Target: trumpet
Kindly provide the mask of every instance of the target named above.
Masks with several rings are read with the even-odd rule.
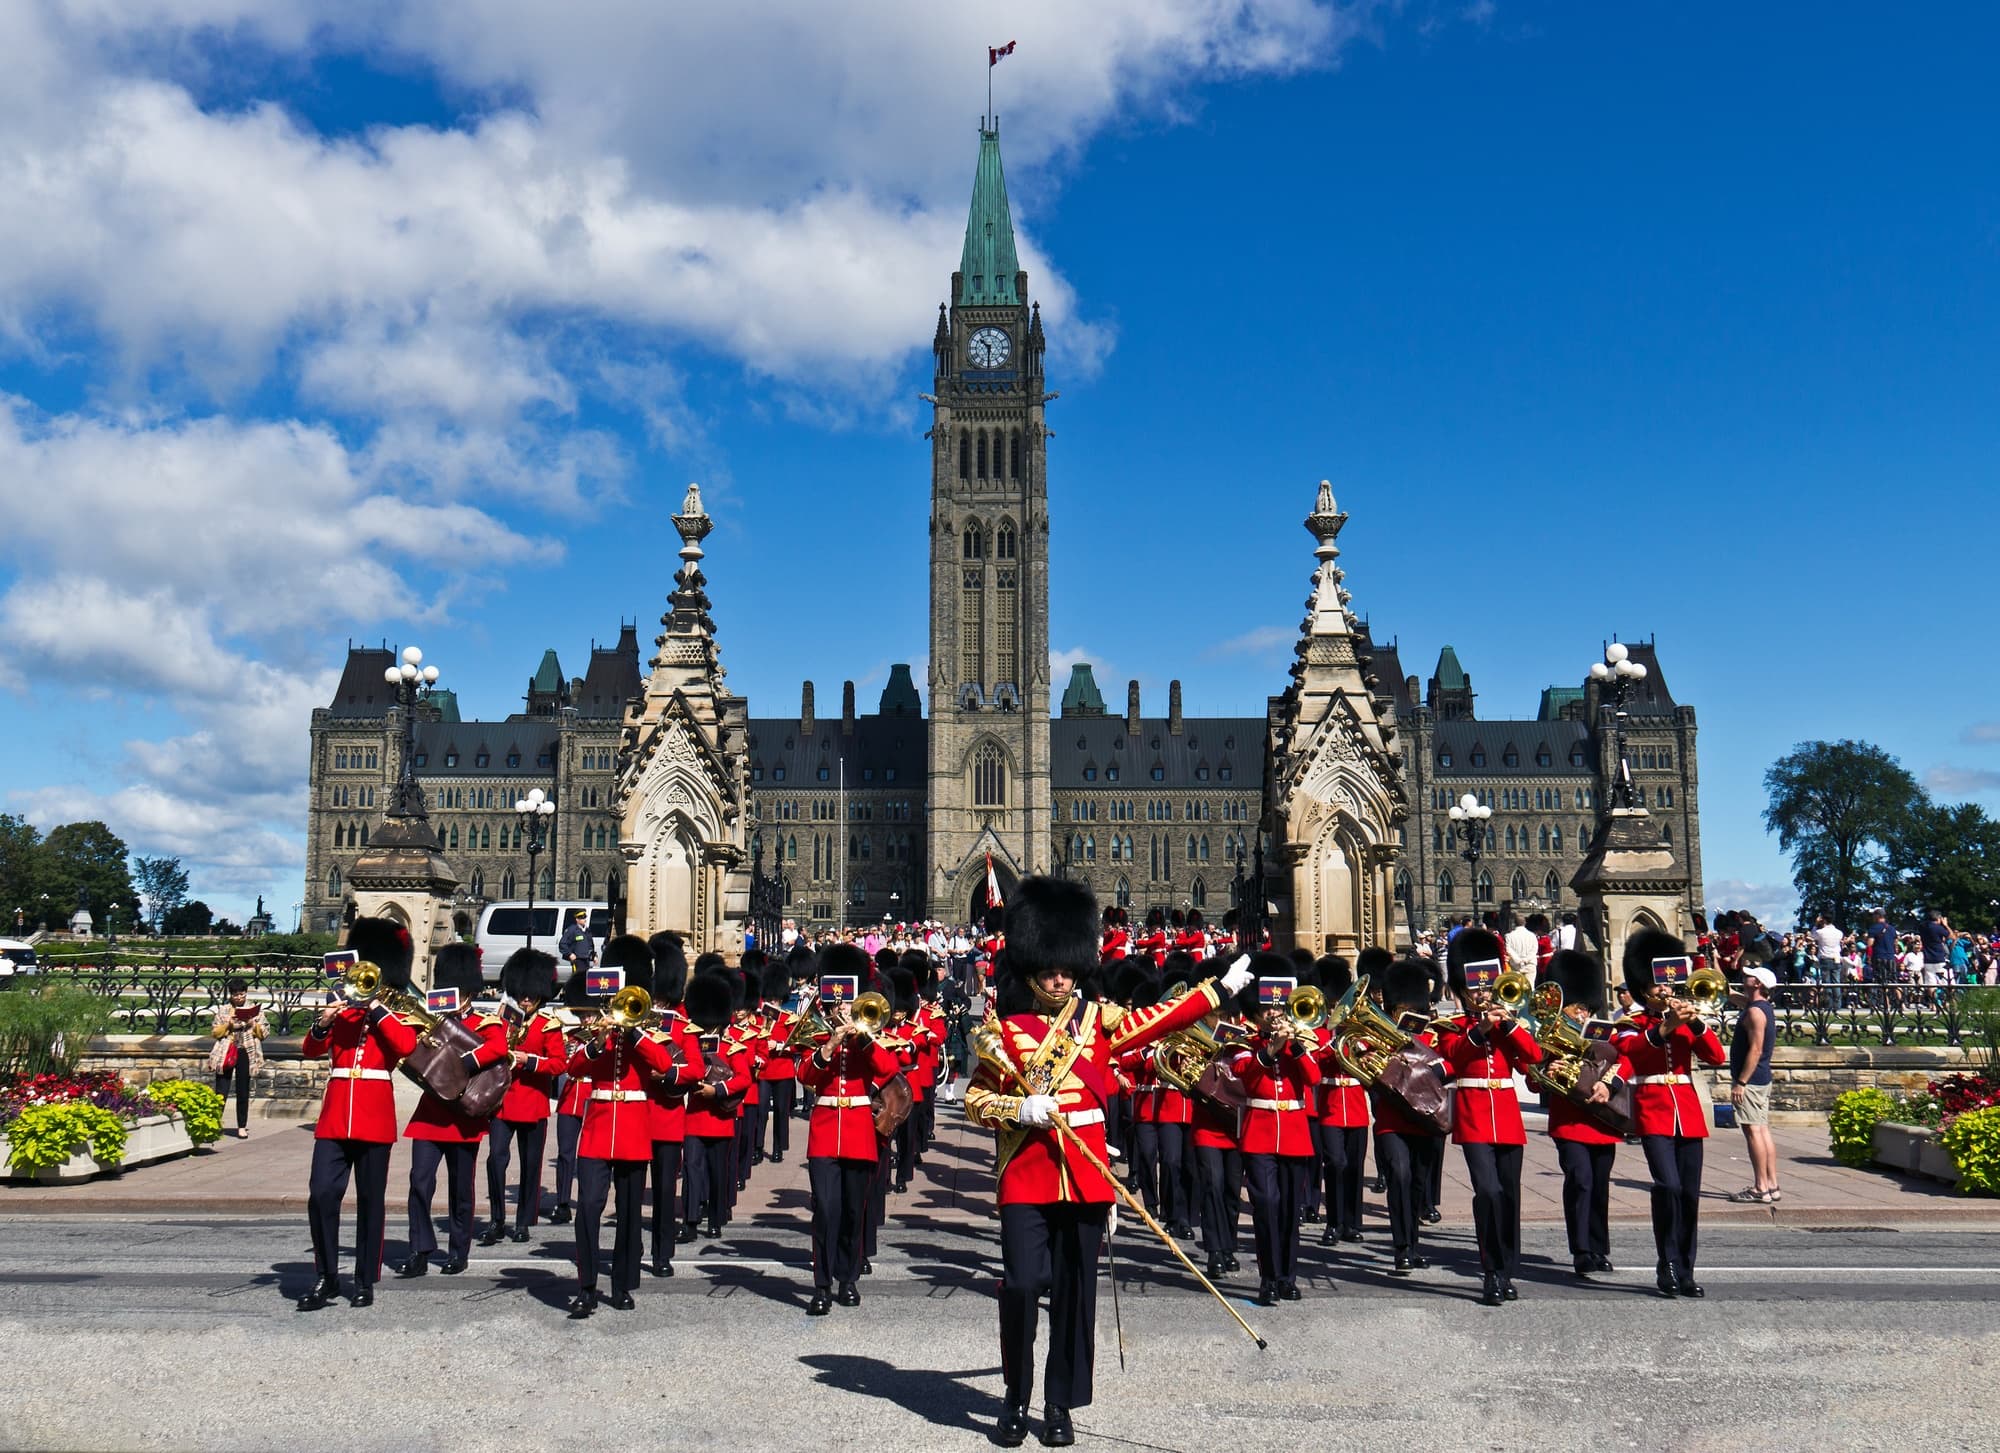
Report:
[[[342,994],[349,1004],[359,1008],[377,1002],[392,1013],[417,1025],[426,1035],[434,1030],[441,1020],[430,1013],[421,1000],[407,993],[384,984],[382,970],[372,962],[363,961],[354,965],[343,977]]]
[[[628,986],[613,995],[596,1021],[573,1032],[581,1036],[590,1053],[601,1053],[606,1035],[612,1032],[643,1028],[652,1014],[651,995],[643,988]]]

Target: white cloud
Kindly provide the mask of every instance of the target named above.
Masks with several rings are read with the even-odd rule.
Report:
[[[2000,790],[2000,771],[1943,764],[1924,773],[1923,783],[1927,790],[1939,796],[1956,798],[1977,795]]]
[[[2000,721],[1986,721],[1972,724],[1966,728],[1962,739],[1968,743],[1981,744],[2000,743]]]
[[[1295,645],[1299,638],[1297,627],[1263,626],[1221,642],[1210,648],[1205,655],[1211,658],[1239,655],[1262,655]]]
[[[1707,881],[1704,885],[1706,910],[1711,918],[1724,911],[1748,911],[1764,926],[1781,928],[1791,926],[1796,920],[1799,899],[1795,888],[1787,883],[1763,883],[1737,879]]]

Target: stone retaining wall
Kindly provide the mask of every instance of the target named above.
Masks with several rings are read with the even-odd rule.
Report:
[[[136,1084],[183,1078],[211,1084],[205,1065],[212,1041],[204,1037],[115,1035],[94,1039],[79,1068],[88,1071],[115,1070]],[[328,1061],[300,1059],[300,1039],[271,1036],[262,1043],[266,1062],[262,1071],[251,1077],[251,1096],[255,1102],[297,1103],[302,1112],[320,1101],[327,1076]]]

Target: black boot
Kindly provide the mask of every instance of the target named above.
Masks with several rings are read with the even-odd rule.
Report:
[[[858,1306],[862,1300],[854,1283],[845,1283],[840,1285],[834,1300],[840,1305],[846,1307]]]
[[[1016,1401],[1010,1396],[1006,1402],[992,1436],[994,1442],[1001,1447],[1015,1447],[1025,1442],[1029,1429],[1029,1420],[1025,1400]]]
[[[694,1223],[684,1223],[676,1237],[676,1244],[686,1244],[691,1243],[697,1239],[699,1233]]]
[[[580,1320],[588,1318],[596,1309],[598,1298],[594,1288],[581,1288],[570,1300],[567,1305],[567,1311],[571,1320]]]
[[[567,1205],[559,1205],[551,1211],[548,1219],[552,1225],[563,1225],[571,1222],[573,1213],[571,1208]]]
[[[374,1302],[374,1291],[372,1283],[356,1283],[350,1302],[351,1306],[358,1309],[364,1309],[372,1306]]]
[[[340,1296],[340,1286],[337,1278],[330,1275],[320,1278],[308,1292],[297,1299],[295,1306],[298,1311],[312,1311],[321,1309]]]
[[[1069,1408],[1051,1404],[1045,1407],[1044,1429],[1040,1438],[1042,1445],[1050,1447],[1065,1447],[1074,1444],[1075,1436]]]
[[[398,1279],[413,1279],[423,1277],[429,1270],[428,1254],[419,1255],[414,1253],[395,1268]]]
[[[1675,1279],[1677,1292],[1680,1297],[1697,1299],[1705,1297],[1705,1289],[1693,1279],[1691,1269],[1676,1272]]]
[[[1519,1300],[1518,1292],[1510,1277],[1502,1275],[1501,1280],[1501,1292],[1503,1300],[1510,1302]]]
[[[1494,1307],[1502,1305],[1503,1298],[1499,1278],[1489,1273],[1484,1278],[1480,1302],[1484,1305]]]
[[[478,1238],[477,1244],[482,1247],[491,1247],[499,1244],[508,1237],[504,1225],[496,1221]]]
[[[833,1303],[829,1292],[823,1288],[817,1288],[806,1306],[806,1315],[817,1317],[829,1315]]]
[[[1395,1277],[1407,1277],[1410,1273],[1411,1265],[1410,1258],[1402,1253],[1396,1253],[1394,1259],[1394,1264],[1388,1275]]]

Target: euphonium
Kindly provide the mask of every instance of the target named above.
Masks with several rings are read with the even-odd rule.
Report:
[[[831,1034],[831,1027],[821,1011],[817,999],[809,1002],[802,1002],[799,1008],[788,1016],[789,1028],[782,1045],[789,1049],[800,1049],[826,1040]]]
[[[1370,979],[1364,975],[1355,982],[1335,1007],[1328,1012],[1332,1052],[1346,1073],[1368,1087],[1373,1087],[1394,1055],[1414,1043],[1414,1037],[1365,997]],[[1452,1027],[1450,1020],[1432,1019],[1431,1028]]]
[[[1550,980],[1534,992],[1534,1034],[1545,1056],[1539,1065],[1525,1066],[1523,1071],[1531,1083],[1540,1082],[1557,1092],[1570,1097],[1574,1095],[1589,1043],[1564,1012],[1564,994],[1560,984]]]
[[[1163,1037],[1152,1050],[1152,1062],[1162,1081],[1183,1094],[1192,1094],[1203,1073],[1219,1047],[1219,1040],[1200,1022]]]

